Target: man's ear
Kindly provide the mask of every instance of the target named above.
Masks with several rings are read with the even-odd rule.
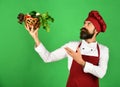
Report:
[[[95,32],[96,36],[100,33],[95,29]]]

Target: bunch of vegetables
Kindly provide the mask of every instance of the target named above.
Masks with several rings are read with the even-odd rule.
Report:
[[[31,11],[31,12],[27,14],[19,13],[17,19],[18,17],[18,21],[21,25],[24,21],[25,25],[32,26],[33,26],[34,30],[41,27],[42,25],[43,29],[45,29],[48,33],[50,30],[49,21],[52,22],[54,22],[54,19],[47,13],[49,12],[43,13],[42,14],[35,11]]]

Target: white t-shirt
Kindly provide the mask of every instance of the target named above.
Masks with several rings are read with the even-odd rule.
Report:
[[[100,55],[99,64],[97,65],[93,65],[93,64],[86,61],[86,63],[83,69],[84,72],[86,73],[90,73],[99,78],[102,78],[105,74],[107,70],[108,61],[109,57],[109,49],[107,47],[97,43],[97,42],[92,43],[88,43],[84,40],[81,41],[80,51],[82,55],[97,56],[98,56],[97,44],[99,45],[100,51]],[[76,51],[77,48],[80,43],[79,41],[72,41],[74,42],[70,42],[59,48],[54,51],[50,52],[46,49],[42,43],[38,46],[35,49],[36,52],[40,55],[44,62],[47,62],[45,63],[50,62],[57,61],[67,57],[68,59],[68,69],[70,70],[73,58],[68,54],[67,53],[64,48],[64,47],[68,47],[75,51]]]

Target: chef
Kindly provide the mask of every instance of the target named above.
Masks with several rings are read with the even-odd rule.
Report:
[[[51,62],[60,60],[67,57],[68,59],[68,63],[69,75],[66,87],[99,87],[99,78],[103,78],[105,76],[107,69],[108,62],[109,56],[109,51],[108,47],[97,42],[96,38],[101,32],[105,32],[106,30],[106,24],[99,12],[95,10],[91,10],[93,11],[90,11],[87,18],[85,19],[84,24],[80,31],[80,41],[72,41],[64,45],[52,52],[50,52],[48,51],[40,40],[38,36],[38,29],[37,29],[34,31],[33,29],[29,29],[29,26],[26,25],[26,28],[34,40],[36,44],[35,50],[40,56],[43,60],[45,62]]]

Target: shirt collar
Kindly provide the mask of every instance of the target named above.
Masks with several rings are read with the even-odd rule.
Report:
[[[96,42],[89,43],[84,40],[82,40],[82,45],[85,46],[92,48],[96,48],[97,44],[97,40]]]

